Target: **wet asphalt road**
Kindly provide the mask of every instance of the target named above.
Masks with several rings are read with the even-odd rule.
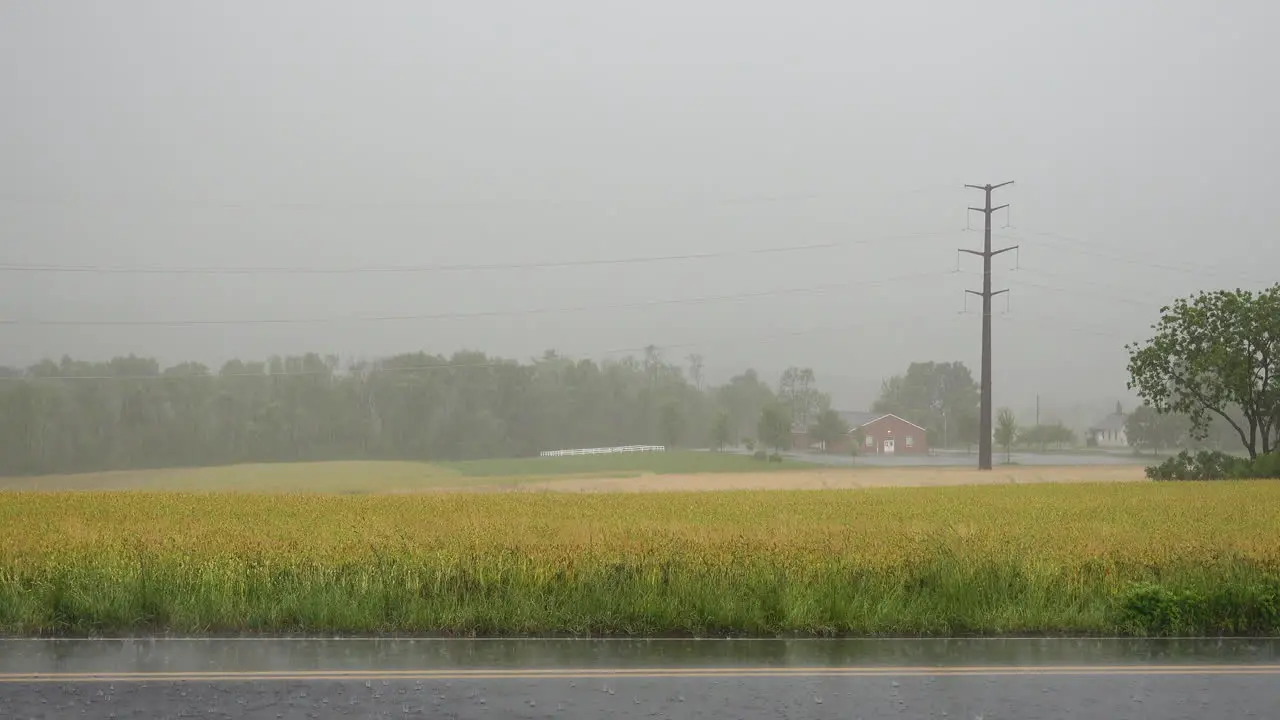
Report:
[[[0,641],[0,718],[406,718],[896,718],[1271,718],[1280,713],[1280,642],[1272,640],[1141,641],[1121,640],[641,640],[293,640]]]

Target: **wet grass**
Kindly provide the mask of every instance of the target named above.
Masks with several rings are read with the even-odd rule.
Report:
[[[93,490],[109,491],[122,490],[212,492],[311,492],[328,493],[409,491],[472,484],[457,471],[443,466],[417,462],[377,461],[335,461],[329,462],[269,463],[206,467],[115,471],[73,474],[0,478],[0,490],[34,490],[38,491]]]
[[[646,452],[550,457],[481,460],[447,463],[442,465],[467,477],[568,476],[587,474],[605,477],[609,473],[688,474],[711,473],[774,472],[782,470],[818,469],[825,466],[792,460],[780,462],[763,462],[746,455],[730,453],[683,451],[667,452]]]
[[[668,493],[651,495],[487,495],[359,496],[138,493],[0,493],[0,632],[12,635],[141,633],[410,633],[469,635],[733,635],[1272,634],[1280,630],[1280,481],[1009,486],[787,492]]]
[[[0,477],[0,490],[132,490],[209,492],[236,491],[240,492],[397,493],[447,488],[508,487],[537,480],[637,477],[645,473],[664,474],[733,473],[815,469],[823,466],[793,461],[778,463],[762,462],[746,456],[724,453],[694,452],[662,452],[540,458],[519,458],[436,463],[389,461],[347,461],[251,464],[209,467],[136,470],[40,476]]]

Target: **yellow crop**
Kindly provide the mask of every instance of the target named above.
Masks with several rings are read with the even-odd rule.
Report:
[[[159,622],[235,626],[239,615],[258,613],[249,625],[269,628],[272,623],[368,630],[393,625],[415,629],[463,628],[501,603],[503,616],[492,620],[495,629],[524,630],[614,626],[624,615],[651,632],[675,615],[703,618],[724,611],[727,624],[760,616],[760,628],[908,627],[847,596],[870,583],[901,605],[906,579],[927,571],[956,583],[1028,583],[1001,611],[977,587],[966,590],[983,622],[1021,628],[1044,621],[1018,617],[1018,607],[1034,601],[1083,626],[1093,595],[1119,592],[1128,580],[1162,578],[1173,572],[1221,573],[1223,577],[1280,571],[1280,482],[1250,482],[1005,486],[829,491],[624,494],[476,493],[378,496],[199,494],[122,492],[0,493],[0,599],[19,609],[0,610],[0,624],[20,633],[49,628],[60,616],[45,604],[70,602],[50,588],[74,587],[128,595],[139,582],[159,593]],[[78,622],[101,625],[128,623],[81,596]],[[363,609],[321,618],[298,597],[309,592],[323,602]],[[757,595],[766,584],[787,596],[777,618],[768,614]],[[468,594],[495,587],[530,595],[518,609],[512,597],[490,596],[485,607]],[[357,621],[374,591],[401,604],[377,610],[378,620]],[[603,578],[616,578],[617,607],[587,592]],[[751,599],[752,611],[720,609],[711,593]],[[688,583],[678,590],[672,572]],[[859,621],[840,619],[857,611]]]

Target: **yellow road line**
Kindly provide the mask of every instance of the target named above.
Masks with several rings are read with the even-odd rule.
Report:
[[[191,681],[220,682],[269,681],[412,680],[478,680],[549,679],[560,680],[626,678],[678,679],[771,677],[862,677],[947,676],[974,677],[1022,676],[1171,675],[1280,675],[1280,665],[1223,665],[971,666],[887,666],[744,668],[671,668],[400,670],[229,671],[62,673],[0,673],[0,683],[63,682],[119,682],[123,683]]]

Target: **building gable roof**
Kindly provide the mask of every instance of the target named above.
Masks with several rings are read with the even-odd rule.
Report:
[[[927,432],[924,428],[901,417],[891,413],[868,412],[846,411],[837,412],[842,417],[852,430],[865,426],[887,417],[892,417],[921,430]]]

